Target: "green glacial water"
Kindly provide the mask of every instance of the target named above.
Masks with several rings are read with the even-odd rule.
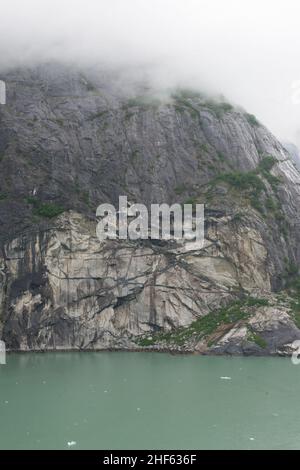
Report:
[[[293,365],[289,359],[277,358],[233,358],[189,356],[176,356],[154,353],[74,353],[14,354],[8,356],[6,366],[0,366],[0,449],[7,449],[225,449],[300,449],[300,366]],[[67,447],[70,441],[77,442],[73,447]]]

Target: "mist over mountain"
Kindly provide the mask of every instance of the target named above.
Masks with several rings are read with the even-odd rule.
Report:
[[[101,68],[126,71],[127,76],[144,78],[159,88],[167,88],[177,86],[195,88],[216,94],[222,93],[231,101],[245,107],[269,127],[279,138],[300,144],[299,125],[300,110],[299,91],[300,67],[297,58],[300,45],[300,35],[296,0],[276,1],[200,0],[163,0],[88,0],[84,2],[77,0],[25,0],[13,0],[1,3],[0,60],[0,71],[17,66],[28,66],[49,61],[60,61],[86,67],[97,65]]]

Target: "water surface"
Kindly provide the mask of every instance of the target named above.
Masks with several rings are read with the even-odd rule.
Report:
[[[289,359],[275,358],[229,358],[173,355],[153,353],[79,353],[20,354],[8,355],[7,366],[0,366],[0,449],[65,449],[72,440],[77,443],[72,449],[285,449],[300,449],[300,366],[293,365]]]

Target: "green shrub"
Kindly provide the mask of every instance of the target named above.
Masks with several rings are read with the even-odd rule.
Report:
[[[251,333],[248,337],[249,341],[253,342],[261,348],[264,349],[267,347],[267,343],[264,338],[263,338],[257,333]]]
[[[196,141],[196,145],[197,145],[200,152],[208,153],[210,149],[209,150],[209,145],[207,143],[203,143],[199,144]]]
[[[267,209],[271,211],[275,211],[277,208],[277,204],[272,197],[267,197],[266,202],[265,200],[265,205]]]
[[[195,204],[196,206],[196,202],[197,200],[195,196],[192,196],[188,198],[184,201],[184,204],[190,204],[194,206]]]
[[[135,149],[137,150],[133,150],[131,154],[129,156],[129,160],[130,158],[131,162],[135,163],[138,158],[139,158],[140,154],[139,150]]]
[[[185,185],[184,184],[180,184],[182,185],[178,185],[177,188],[176,186],[174,190],[177,195],[180,195],[184,193],[187,189]]]
[[[245,116],[249,124],[254,127],[257,126],[261,125],[260,124],[255,115],[247,113],[245,113]]]
[[[255,172],[252,171],[248,172],[239,172],[225,173],[218,176],[217,180],[226,182],[233,187],[237,189],[243,190],[259,193],[265,189],[265,185],[259,176]]]
[[[198,119],[200,118],[199,113],[199,111],[194,107],[192,103],[190,103],[187,99],[179,98],[181,99],[178,98],[175,105],[174,104],[174,109],[178,112],[182,114],[183,113],[186,111],[189,112],[190,116],[194,119]]]
[[[241,320],[246,319],[252,314],[248,308],[268,305],[268,300],[250,297],[244,298],[246,299],[231,302],[230,304],[194,321],[188,328],[180,328],[167,333],[161,332],[154,334],[150,341],[148,338],[138,338],[137,343],[142,346],[146,346],[155,344],[159,342],[163,342],[176,344],[180,346],[194,336],[199,339],[213,334],[219,326],[228,324],[229,325]]]
[[[299,268],[295,263],[292,262],[288,264],[286,268],[286,272],[288,276],[293,276],[297,274],[298,274]],[[300,281],[298,278],[293,285],[292,283],[291,286],[292,287],[299,289],[299,294],[300,292]],[[299,282],[299,286],[298,284]]]
[[[35,197],[31,196],[30,196],[26,198],[26,201],[29,203],[27,204],[35,205],[39,202],[38,201]]]
[[[287,291],[289,295],[292,299],[290,301],[290,306],[295,324],[300,330],[300,276],[296,276],[296,271],[298,274],[298,267],[292,263],[286,268],[286,272],[292,272],[292,279],[289,279],[286,286]]]
[[[262,298],[258,298],[250,297],[248,298],[247,299],[247,306],[252,307],[257,306],[255,307],[264,306],[268,306],[269,304],[269,303],[268,299]]]
[[[225,161],[225,157],[223,153],[221,152],[217,152],[217,155],[220,161],[223,162]]]
[[[80,194],[80,198],[86,205],[90,205],[90,199],[89,192],[87,191],[82,191]]]
[[[242,215],[244,214],[237,212],[239,213],[234,214],[233,219],[232,217],[232,222],[239,223],[242,221],[244,216]]]
[[[272,174],[265,171],[263,173],[262,171],[262,176],[268,181],[272,188],[276,193],[278,185],[279,184],[281,180],[277,177],[272,175]]]
[[[144,347],[151,346],[155,344],[155,341],[153,339],[147,338],[142,338],[137,340],[137,344],[142,347]]]
[[[256,195],[254,195],[250,197],[250,202],[252,207],[262,214],[264,213],[264,209],[262,204],[261,203],[259,199]]]
[[[201,99],[201,106],[208,108],[212,112],[219,118],[225,113],[230,111],[234,108],[230,103],[223,101],[219,101],[216,99],[205,99],[204,95],[197,91],[187,89],[185,90],[180,89],[173,93],[172,97],[176,102],[175,109],[180,112],[183,112],[185,109],[189,111],[192,118],[199,118],[199,113],[198,109],[193,106],[192,100]]]
[[[34,213],[39,216],[49,218],[53,218],[59,215],[64,212],[64,208],[61,206],[54,203],[41,203],[34,209]]]
[[[218,175],[212,182],[212,185],[219,181],[223,181],[235,189],[244,192],[246,197],[248,197],[253,208],[262,213],[264,212],[264,208],[260,198],[261,193],[266,191],[266,187],[263,181],[262,177],[269,183],[274,191],[277,192],[277,187],[281,180],[277,177],[272,175],[270,171],[277,161],[273,156],[267,155],[260,162],[256,169],[248,172],[231,172]],[[272,197],[267,197],[265,203],[265,207],[270,210],[274,211],[275,214],[280,213],[278,204]]]
[[[294,316],[293,314],[294,321],[298,329],[299,328],[300,330],[300,305],[299,303],[297,304],[296,305],[293,310]]]
[[[42,217],[49,218],[53,218],[59,215],[65,211],[65,209],[61,206],[55,203],[49,202],[44,203],[32,196],[31,196],[26,199],[29,204],[33,205],[34,209],[33,210],[33,214]]]
[[[263,207],[260,200],[260,195],[263,190],[265,190],[265,186],[263,182],[259,176],[253,171],[248,172],[237,172],[225,173],[217,176],[213,182],[214,185],[217,182],[224,182],[236,190],[242,192],[249,200],[252,207],[259,212],[263,213]]]
[[[260,161],[257,168],[258,168],[258,171],[270,171],[277,162],[276,158],[270,155],[267,155]]]
[[[223,102],[219,104],[219,109],[223,111],[224,112],[228,112],[232,110],[233,110],[233,106],[229,103],[225,102]]]
[[[204,105],[211,111],[219,118],[225,113],[230,111],[233,110],[233,106],[229,103],[225,102],[219,102],[216,100],[210,100],[212,99],[205,101]]]

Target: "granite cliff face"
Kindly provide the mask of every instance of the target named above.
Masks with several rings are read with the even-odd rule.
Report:
[[[191,90],[176,90],[169,94],[155,93],[143,84],[127,84],[112,73],[83,72],[52,64],[24,70],[14,70],[0,76],[7,83],[7,105],[0,107],[0,228],[1,244],[0,271],[0,336],[12,350],[79,349],[152,349],[222,354],[291,354],[293,341],[300,338],[300,312],[298,268],[300,258],[298,229],[300,192],[300,176],[288,153],[270,132],[251,115],[220,100],[213,100]],[[100,242],[96,236],[95,208],[104,201],[118,205],[118,195],[127,195],[130,201],[145,203],[205,203],[205,241],[203,249],[180,243],[153,240]]]

